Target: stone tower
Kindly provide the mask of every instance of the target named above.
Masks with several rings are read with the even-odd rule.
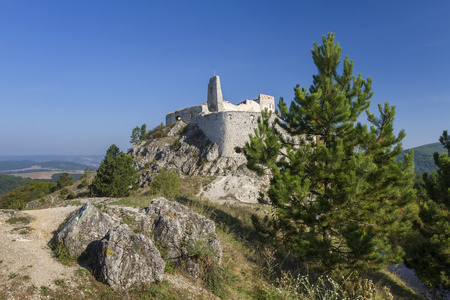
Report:
[[[221,89],[220,80],[219,76],[213,76],[209,81],[208,87],[207,102],[208,110],[211,112],[217,112],[222,111],[224,110],[223,103],[223,98]]]

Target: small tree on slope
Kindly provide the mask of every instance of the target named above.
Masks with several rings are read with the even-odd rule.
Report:
[[[95,196],[100,196],[119,197],[128,196],[131,190],[137,189],[137,181],[139,176],[135,167],[134,168],[132,157],[127,155],[119,150],[117,146],[113,145],[107,150],[106,155],[100,165],[92,184],[92,191]]]
[[[263,224],[254,219],[257,228],[265,228],[272,237],[291,249],[305,261],[325,270],[346,270],[376,268],[388,262],[400,262],[403,252],[400,247],[390,247],[389,234],[400,234],[409,229],[414,215],[410,207],[415,198],[412,154],[406,155],[404,163],[395,161],[402,150],[401,141],[405,135],[403,129],[396,137],[393,132],[395,108],[387,103],[383,106],[379,105],[380,117],[376,117],[368,111],[371,95],[371,79],[363,80],[360,75],[353,76],[353,63],[347,56],[344,61],[342,74],[338,74],[337,68],[340,61],[341,48],[334,40],[334,33],[323,37],[323,45],[319,46],[315,42],[312,55],[318,71],[309,90],[296,86],[294,99],[289,108],[281,98],[278,105],[277,119],[270,125],[270,115],[263,113],[256,131],[244,148],[248,163],[248,167],[261,173],[268,171],[272,176],[268,194],[273,204],[275,214],[270,224]],[[363,112],[367,113],[370,128],[355,121]]]

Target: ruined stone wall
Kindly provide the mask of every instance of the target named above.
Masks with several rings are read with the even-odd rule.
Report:
[[[254,99],[254,101],[258,103],[260,105],[260,109],[262,112],[265,108],[266,109],[270,111],[275,111],[275,104],[274,97],[269,95],[260,94],[257,99]]]
[[[226,112],[219,112],[201,116],[197,119],[197,123],[200,129],[203,131],[210,141],[217,144],[219,148],[219,155],[223,157],[232,157],[238,159],[243,158],[243,153],[236,153],[236,147],[244,147],[245,142],[249,141],[249,134],[254,133],[254,129],[257,128],[257,120],[260,115],[260,112],[230,111]]]
[[[179,110],[175,111],[176,112],[168,113],[166,116],[166,126],[177,121],[177,118],[179,118],[184,122],[187,124],[192,123],[196,123],[196,121],[197,117],[206,112],[207,112],[207,108],[206,105],[196,105],[198,106],[194,106]]]

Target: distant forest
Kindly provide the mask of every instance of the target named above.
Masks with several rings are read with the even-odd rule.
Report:
[[[0,195],[4,194],[17,188],[22,186],[27,182],[31,181],[31,179],[27,178],[23,178],[11,176],[0,174]]]
[[[399,158],[399,160],[403,161],[403,155],[409,152],[409,150],[414,150],[414,154],[415,172],[417,174],[430,173],[436,170],[437,168],[434,162],[433,155],[436,151],[440,154],[446,151],[440,142],[428,144],[410,149],[404,150],[402,154]]]

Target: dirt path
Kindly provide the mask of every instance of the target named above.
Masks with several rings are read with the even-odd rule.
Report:
[[[74,273],[77,268],[73,266],[69,267],[65,266],[52,257],[52,252],[47,245],[52,236],[52,232],[56,230],[60,224],[70,212],[78,208],[74,206],[70,206],[28,211],[19,214],[26,216],[27,215],[32,217],[31,222],[26,225],[22,223],[10,224],[5,222],[12,216],[7,214],[0,215],[0,290],[2,290],[2,295],[12,299],[22,290],[26,290],[34,287],[39,288],[43,286],[51,288],[55,285],[54,281],[63,278],[70,278]]]

